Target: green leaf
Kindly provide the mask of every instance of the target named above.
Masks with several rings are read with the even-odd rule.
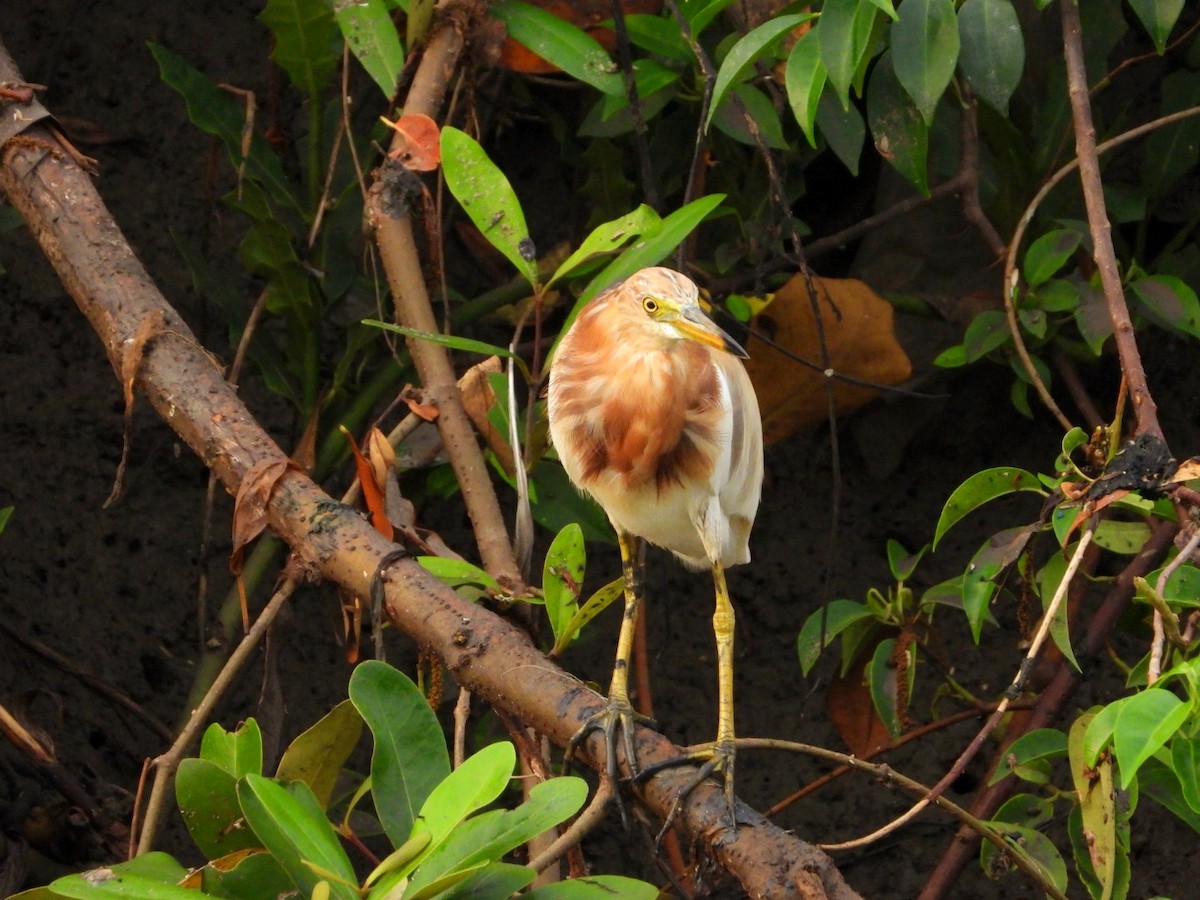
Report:
[[[308,785],[323,808],[328,808],[338,778],[347,760],[359,742],[363,727],[362,717],[349,700],[343,700],[317,722],[302,733],[287,747],[279,763],[275,777],[284,782],[301,781]]]
[[[913,100],[927,123],[931,123],[937,106],[953,76],[959,55],[960,39],[953,0],[905,0],[900,7],[898,20],[891,30],[893,63],[897,77]]]
[[[480,814],[462,823],[434,853],[424,859],[413,875],[404,897],[411,898],[421,895],[422,889],[455,873],[468,871],[490,861],[497,861],[514,848],[560,823],[581,808],[587,797],[587,784],[581,778],[564,775],[533,786],[527,801],[515,810],[496,810]]]
[[[10,505],[6,507],[0,508],[0,534],[2,534],[6,527],[15,507]]]
[[[216,765],[236,779],[246,774],[262,774],[263,756],[261,733],[255,719],[249,718],[233,732],[228,732],[215,722],[206,729],[201,741],[200,758]]]
[[[830,644],[845,630],[856,623],[874,619],[874,615],[864,604],[844,599],[837,599],[811,614],[804,623],[797,639],[798,656],[803,675],[807,676],[819,657],[822,650]]]
[[[1154,199],[1165,198],[1187,172],[1195,167],[1200,149],[1200,117],[1191,116],[1153,131],[1147,138],[1141,164],[1141,185],[1147,196]],[[1157,87],[1160,94],[1159,114],[1163,116],[1179,112],[1194,106],[1200,93],[1200,73],[1189,67],[1182,67],[1162,78]]]
[[[1184,0],[1129,0],[1129,4],[1153,41],[1157,52],[1160,56],[1165,52],[1166,42],[1183,9]]]
[[[1146,522],[1109,519],[1100,522],[1095,531],[1093,541],[1102,548],[1121,555],[1137,555],[1151,535],[1149,526]]]
[[[624,216],[596,227],[579,246],[557,269],[547,283],[547,287],[569,275],[586,262],[598,257],[614,253],[621,247],[645,232],[661,225],[663,219],[650,207],[642,203],[636,209]]]
[[[789,104],[794,115],[810,145],[816,149],[815,122],[819,103],[828,76],[821,59],[819,40],[816,29],[810,29],[794,45],[789,55],[785,69],[785,86]]]
[[[329,4],[324,0],[267,0],[266,6],[257,18],[271,30],[274,39],[271,59],[284,70],[293,85],[299,89],[310,103],[319,103],[322,94],[328,86],[339,59],[334,50],[337,27]]]
[[[721,11],[732,4],[735,0],[695,0],[681,5],[683,14],[694,36],[698,36],[702,33]]]
[[[886,50],[873,70],[867,96],[867,114],[876,150],[924,195],[929,196],[927,163],[928,149],[928,125],[898,80],[891,61],[892,50]]]
[[[818,104],[816,121],[830,148],[851,174],[857,176],[863,145],[866,135],[866,127],[859,109],[852,105],[844,110],[829,92],[823,92]]]
[[[561,654],[580,631],[593,619],[616,600],[624,595],[624,577],[618,577],[593,593],[585,603],[578,608],[557,637],[555,643],[549,655],[553,657]]]
[[[201,870],[201,888],[204,894],[234,900],[260,900],[264,898],[277,898],[295,891],[294,885],[277,860],[267,852],[248,854],[230,868],[226,867],[234,860],[214,859]]]
[[[572,522],[580,524],[586,541],[614,542],[614,537],[607,517],[595,501],[578,491],[571,482],[560,464],[548,462],[537,466],[531,477],[532,493],[537,494],[532,513],[535,522],[551,533],[556,533]]]
[[[424,331],[373,319],[363,319],[362,324],[387,330],[412,338],[425,341],[449,348],[489,356],[513,359],[527,379],[530,377],[527,366],[521,357],[506,349],[480,341],[454,335]]]
[[[495,862],[484,866],[443,892],[436,895],[439,900],[490,900],[490,898],[507,898],[513,896],[529,885],[537,877],[535,872],[526,866]],[[571,882],[565,882],[553,886],[560,889]],[[520,895],[523,899],[529,896],[529,892]]]
[[[1101,291],[1084,282],[1078,282],[1080,302],[1074,313],[1074,319],[1081,335],[1093,353],[1099,357],[1106,342],[1113,332],[1112,320],[1108,312],[1107,304]]]
[[[1169,691],[1151,687],[1123,701],[1113,729],[1113,745],[1120,772],[1120,784],[1122,791],[1127,789],[1141,765],[1173,736],[1190,714],[1190,706]]]
[[[1032,301],[1036,303],[1039,308],[1048,312],[1072,312],[1079,306],[1079,292],[1075,285],[1070,281],[1063,279],[1051,279],[1042,283],[1031,297]]]
[[[818,34],[821,59],[842,110],[849,110],[849,90],[871,44],[871,36],[878,10],[874,5],[858,0],[827,0],[823,6],[819,23],[815,30]]]
[[[599,875],[572,879],[536,889],[523,895],[523,900],[613,900],[618,897],[627,900],[653,900],[660,895],[658,888],[646,882],[624,876],[606,875]]]
[[[787,149],[788,145],[783,135],[781,121],[773,103],[763,91],[748,82],[732,87],[727,102],[718,110],[714,123],[718,129],[735,140],[750,146],[756,146],[757,142],[751,130],[751,123],[756,126],[760,137],[765,145],[772,149]]]
[[[149,48],[159,67],[161,79],[184,99],[190,121],[200,129],[219,138],[225,146],[234,169],[240,169],[244,160],[246,177],[261,186],[273,201],[299,213],[302,209],[296,188],[284,173],[280,160],[258,134],[251,135],[248,154],[242,158],[243,129],[246,123],[244,106],[230,94],[222,90],[175,54],[160,45],[149,43]]]
[[[476,141],[460,130],[447,126],[441,130],[442,167],[447,186],[480,231],[489,242],[508,258],[529,283],[536,288],[538,281],[535,249],[529,235],[523,211],[509,181]],[[527,5],[515,0],[505,0],[502,4],[492,7],[493,13],[504,4]],[[548,13],[540,13],[554,19]]]
[[[1020,774],[1020,768],[1040,760],[1050,760],[1067,755],[1068,749],[1067,735],[1058,729],[1046,728],[1039,728],[1024,734],[1010,745],[1005,751],[1000,764],[989,782],[989,786],[996,783],[1011,774]]]
[[[1047,281],[1064,266],[1073,255],[1081,242],[1082,236],[1077,230],[1057,229],[1039,237],[1027,250],[1024,263],[1024,276],[1029,285],[1035,288]]]
[[[1068,875],[1065,861],[1049,837],[1036,828],[1018,824],[992,821],[990,825],[1002,834],[1008,847],[1007,853],[1024,858],[1039,872],[1046,882],[1053,885],[1061,892],[1065,894],[1068,882]],[[1001,852],[992,843],[985,841],[981,847],[980,860],[985,872],[990,874],[1016,867],[1001,856]]]
[[[413,682],[397,670],[382,662],[370,660],[358,665],[351,674],[348,695],[372,732],[375,742],[371,768],[375,806],[384,829],[394,846],[399,846],[409,837],[418,812],[434,788],[450,774],[449,757],[440,724],[425,698]]]
[[[896,645],[895,639],[889,638],[878,643],[867,667],[866,680],[875,710],[893,738],[898,737],[902,730],[902,724],[899,714],[899,706],[907,706],[907,691],[904,692],[904,701],[898,700],[901,690],[896,667],[893,662]]]
[[[973,319],[964,334],[963,344],[967,363],[975,362],[1011,340],[1011,333],[1006,316],[1002,311],[993,309],[982,312]]]
[[[342,880],[330,882],[330,895],[338,900],[358,900],[357,880],[353,867],[316,798],[305,784],[297,782],[287,788],[263,776],[247,775],[238,783],[238,795],[246,820],[270,853],[274,856],[303,895],[310,896],[317,883],[326,879],[316,873],[310,863]]]
[[[451,587],[457,587],[464,584],[477,584],[502,593],[502,587],[491,575],[481,568],[465,561],[451,558],[432,556],[417,556],[416,562],[441,581]]]
[[[1185,789],[1181,783],[1178,771],[1152,756],[1143,766],[1139,773],[1138,784],[1141,794],[1149,796],[1178,817],[1195,831],[1200,834],[1200,812],[1185,801]]]
[[[636,46],[658,56],[677,62],[691,64],[695,56],[675,21],[661,16],[645,14],[626,14],[624,19],[630,42]]]
[[[99,897],[121,897],[133,900],[186,900],[197,897],[195,892],[177,886],[188,874],[187,869],[167,853],[154,851],[108,867],[101,867],[57,879],[46,888],[23,892],[14,896],[40,900],[52,897],[94,898]]]
[[[708,130],[718,109],[733,86],[753,74],[755,63],[772,53],[780,40],[788,33],[802,23],[814,19],[815,13],[782,15],[766,21],[738,39],[722,62],[716,76],[707,117],[703,129]]]
[[[1188,736],[1177,733],[1171,741],[1171,765],[1179,780],[1182,797],[1193,811],[1200,814],[1200,736]]]
[[[647,110],[649,98],[657,95],[669,87],[674,87],[680,80],[680,73],[652,59],[638,59],[632,63],[633,78],[642,108],[643,121],[652,117]],[[608,121],[616,114],[629,108],[630,102],[627,93],[620,96],[604,95],[599,102],[602,121]]]
[[[1074,552],[1077,544],[1068,548],[1064,547],[1064,552],[1052,554],[1044,566],[1038,570],[1035,581],[1037,591],[1045,611],[1059,588],[1066,571],[1068,557]],[[1051,623],[1050,633],[1055,644],[1066,659],[1077,671],[1081,669],[1071,646],[1068,611],[1069,604],[1061,601]],[[1065,535],[1060,538],[1060,545],[1068,539]],[[1061,508],[1054,511],[1060,512]]]
[[[400,74],[404,66],[405,52],[384,0],[352,0],[352,2],[334,2],[334,16],[349,49],[380,88],[389,100],[396,91]]]
[[[578,611],[586,562],[586,555],[582,531],[578,523],[570,523],[557,534],[548,551],[544,562],[542,587],[547,613],[555,639],[555,647],[564,645],[564,631]]]
[[[1132,283],[1131,288],[1137,300],[1136,307],[1159,326],[1186,336],[1200,338],[1200,303],[1195,292],[1182,280],[1170,275],[1155,275],[1138,279]]]
[[[257,836],[246,827],[237,797],[235,777],[214,763],[204,759],[189,758],[181,762],[176,775],[175,792],[183,820],[194,842],[207,858],[215,859],[237,850],[261,846]]]
[[[898,541],[889,538],[886,543],[886,550],[890,572],[897,581],[906,581],[910,579],[918,564],[930,547],[926,545],[915,553],[909,553],[905,547]]]
[[[624,81],[604,48],[593,38],[581,29],[546,11],[519,0],[502,0],[490,7],[490,13],[505,23],[510,37],[568,74],[606,94],[620,96],[625,94]]]
[[[989,501],[1015,492],[1030,491],[1045,495],[1037,476],[1021,468],[1007,467],[998,467],[984,470],[972,475],[953,491],[942,510],[935,532],[932,546],[933,550],[946,532],[968,514]]]
[[[963,577],[963,611],[967,618],[974,641],[978,644],[982,627],[987,615],[989,605],[998,588],[996,579],[1007,567],[1015,562],[1029,539],[1035,526],[1024,526],[1002,530],[988,539],[974,555]]]
[[[958,26],[961,42],[961,52],[958,64],[967,80],[978,95],[1004,116],[1008,114],[1008,103],[1020,80],[1024,64],[1024,41],[1016,11],[1009,0],[966,0],[958,11]]]

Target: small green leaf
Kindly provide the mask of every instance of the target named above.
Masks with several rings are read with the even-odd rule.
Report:
[[[814,19],[815,13],[782,15],[768,20],[742,36],[733,46],[722,62],[716,77],[707,118],[704,124],[705,131],[709,128],[718,109],[732,87],[753,73],[755,63],[772,53],[779,41],[789,32],[802,23]]]
[[[490,356],[513,359],[525,375],[529,377],[527,366],[519,356],[506,349],[480,341],[454,335],[423,331],[391,323],[370,319],[363,319],[362,324],[387,330],[412,338],[429,342],[453,349]]]
[[[1030,246],[1025,255],[1024,276],[1029,285],[1035,288],[1048,280],[1063,267],[1073,255],[1081,242],[1082,236],[1077,230],[1058,229],[1041,236]]]
[[[510,37],[568,74],[606,94],[620,96],[625,92],[624,82],[608,54],[598,42],[584,31],[547,11],[518,0],[503,0],[490,6],[490,13],[505,23]]]
[[[1073,545],[1069,548],[1064,548],[1064,552],[1051,555],[1044,566],[1038,570],[1035,580],[1036,588],[1044,610],[1048,607],[1059,588],[1066,571],[1067,560],[1078,545]],[[1077,671],[1082,671],[1071,646],[1068,610],[1069,604],[1061,601],[1051,623],[1050,633],[1055,644],[1066,659]],[[1068,537],[1064,536],[1059,541],[1066,541]]]
[[[1070,281],[1063,279],[1051,279],[1042,283],[1031,296],[1031,300],[1041,309],[1049,313],[1062,312],[1072,312],[1079,306],[1079,292],[1075,285]]]
[[[1140,186],[1148,197],[1156,199],[1166,198],[1184,175],[1194,169],[1200,147],[1200,117],[1191,115],[1156,130],[1147,137],[1142,157]],[[1193,67],[1184,66],[1163,77],[1155,86],[1160,95],[1158,114],[1164,116],[1194,108],[1200,85],[1200,75]]]
[[[924,195],[929,196],[927,159],[928,153],[928,125],[918,109],[900,84],[891,62],[892,50],[886,50],[873,70],[867,96],[868,119],[876,150]]]
[[[959,55],[960,39],[953,0],[905,0],[900,7],[898,20],[891,30],[893,63],[897,77],[914,102],[927,123],[931,123],[937,106],[953,76]]]
[[[451,587],[457,587],[464,584],[477,584],[498,592],[502,590],[498,582],[486,571],[466,561],[451,558],[432,556],[417,556],[416,562],[444,583]]]
[[[1029,491],[1045,494],[1036,475],[1020,468],[1008,467],[998,467],[984,470],[972,475],[953,491],[943,508],[936,528],[932,546],[933,550],[946,532],[968,514],[990,500],[1016,492]]]
[[[1154,42],[1157,53],[1161,56],[1165,51],[1167,41],[1183,9],[1184,0],[1129,0],[1129,4]]]
[[[1095,531],[1093,541],[1102,548],[1121,555],[1137,555],[1151,535],[1150,526],[1145,522],[1108,519],[1100,522]]]
[[[867,683],[875,710],[893,738],[901,735],[902,727],[899,711],[899,705],[907,706],[907,691],[904,692],[904,701],[898,700],[901,688],[898,684],[897,670],[892,658],[895,652],[896,640],[888,638],[878,644],[867,667]]]
[[[384,0],[342,0],[333,4],[335,18],[348,47],[383,92],[385,98],[390,99],[396,91],[405,56],[403,46]]]
[[[269,852],[251,853],[240,858],[236,855],[225,858],[214,859],[201,870],[201,888],[204,894],[234,900],[259,900],[263,898],[277,898],[295,892],[295,888],[290,878],[275,858]]]
[[[1010,565],[1016,561],[1032,534],[1034,525],[1002,530],[987,540],[974,555],[963,577],[963,611],[967,618],[974,641],[978,644],[983,624],[986,619],[990,603],[998,588],[996,579]]]
[[[1078,284],[1080,302],[1074,313],[1074,319],[1081,335],[1093,353],[1099,357],[1107,340],[1113,333],[1113,325],[1103,293],[1084,282]]]
[[[15,507],[10,505],[6,507],[0,508],[0,534],[3,533],[13,512]]]
[[[561,654],[582,628],[616,600],[624,595],[624,577],[618,577],[593,593],[584,604],[580,606],[563,628],[561,634],[557,636],[555,644],[549,655],[553,657]]]
[[[794,115],[810,145],[816,149],[815,122],[819,103],[827,78],[827,74],[821,59],[819,40],[816,29],[810,29],[794,45],[789,55],[785,70],[785,86],[789,104]]]
[[[183,820],[194,842],[207,858],[214,859],[238,850],[261,846],[259,839],[246,825],[237,797],[236,778],[209,760],[190,758],[181,762],[176,775],[175,792]]]
[[[663,220],[651,207],[641,204],[629,214],[596,227],[570,256],[561,264],[547,283],[547,287],[569,275],[586,262],[598,257],[614,253],[625,244],[649,230],[660,226]]]
[[[923,556],[930,549],[929,545],[925,545],[915,553],[910,554],[900,542],[889,538],[886,543],[886,551],[891,574],[898,581],[905,581],[909,580]]]
[[[1008,103],[1020,80],[1024,63],[1024,40],[1016,12],[1010,0],[965,0],[958,12],[958,26],[961,42],[961,52],[958,65],[977,94],[999,112],[1007,116]]]
[[[327,880],[313,870],[311,864],[337,878],[330,885],[330,895],[338,900],[358,900],[357,879],[352,865],[316,798],[305,784],[297,782],[286,788],[264,776],[246,775],[238,784],[238,796],[247,822],[303,894],[310,895],[319,881]]]
[[[843,110],[849,110],[849,90],[871,44],[871,35],[879,12],[876,6],[857,0],[826,0],[823,6],[819,23],[815,30],[818,34],[821,58],[837,100]]]
[[[682,12],[694,36],[701,34],[721,11],[732,4],[735,0],[694,0],[683,5]]]
[[[508,898],[516,895],[537,877],[535,872],[527,867],[508,863],[493,862],[483,866],[450,888],[436,895],[439,900],[488,900],[488,898]],[[564,888],[572,882],[560,882],[552,887]],[[531,896],[529,892],[519,894],[522,900]],[[569,896],[564,892],[561,896]]]
[[[653,900],[660,896],[659,889],[649,883],[628,877],[611,875],[598,875],[571,879],[536,889],[523,895],[523,900],[613,900],[618,897],[627,900]]]
[[[1067,735],[1058,729],[1046,728],[1039,728],[1022,735],[1006,749],[999,765],[988,784],[994,784],[1011,774],[1017,773],[1019,768],[1040,760],[1049,760],[1068,755]]]
[[[125,898],[125,900],[195,900],[197,892],[138,874],[122,871],[115,866],[95,869],[57,879],[50,884],[49,889],[52,896],[75,898],[82,900],[109,897]]]
[[[660,16],[645,14],[627,14],[624,19],[631,43],[653,54],[676,62],[689,63],[694,62],[694,55],[681,30],[674,21]]]
[[[363,729],[363,719],[349,700],[343,700],[313,725],[300,734],[288,747],[280,760],[276,776],[281,782],[301,781],[308,785],[323,808],[327,808],[344,765],[358,743]]]
[[[1040,830],[1025,825],[992,821],[988,823],[1002,834],[1008,847],[1007,853],[1022,857],[1038,871],[1047,883],[1055,886],[1061,893],[1065,893],[1068,882],[1066,863],[1052,841]],[[982,843],[980,859],[985,871],[990,874],[1016,867],[1001,856],[1001,852],[991,843],[986,841]]]
[[[1165,764],[1155,757],[1151,757],[1143,766],[1138,775],[1138,785],[1140,793],[1144,796],[1149,796],[1192,828],[1196,833],[1200,834],[1200,810],[1193,808],[1185,799],[1185,790],[1174,768]]]
[[[413,682],[390,665],[369,659],[355,667],[349,682],[349,697],[372,731],[375,742],[371,768],[375,806],[384,829],[394,846],[399,846],[409,837],[418,812],[433,789],[450,774],[449,757],[440,724],[423,695]]]
[[[543,571],[543,593],[547,613],[555,639],[555,646],[565,645],[563,633],[579,610],[579,598],[582,588],[586,562],[586,555],[582,531],[578,523],[570,523],[557,534],[546,555]]]
[[[211,724],[206,730],[201,740],[200,758],[216,765],[236,779],[246,774],[262,774],[263,757],[261,733],[255,719],[249,718],[233,732],[227,732],[217,723]]]
[[[822,93],[818,105],[816,121],[830,148],[851,174],[857,176],[863,146],[866,135],[866,126],[857,107],[852,104],[844,110],[832,95],[827,91]]]
[[[718,129],[735,140],[750,146],[758,145],[750,125],[755,127],[764,144],[771,149],[787,149],[788,145],[783,135],[781,120],[771,99],[760,89],[750,83],[741,83],[731,89],[726,103],[717,111],[714,123]]]
[[[798,656],[803,675],[807,676],[819,657],[822,650],[830,644],[844,631],[856,623],[874,619],[874,614],[863,603],[838,598],[810,615],[803,624],[797,639]]]
[[[328,86],[338,61],[334,51],[337,28],[330,6],[325,0],[267,0],[266,6],[257,18],[270,29],[274,38],[271,59],[285,71],[293,85],[299,89],[310,103],[317,103]]]
[[[1121,790],[1127,790],[1141,765],[1173,736],[1187,718],[1191,707],[1169,691],[1151,687],[1127,699],[1123,702],[1113,730],[1114,751],[1119,765]]]
[[[1200,736],[1189,737],[1183,734],[1176,734],[1171,741],[1171,765],[1179,780],[1183,799],[1194,812],[1200,813]]]
[[[479,230],[494,247],[507,257],[532,286],[536,287],[538,283],[536,252],[530,237],[521,205],[507,178],[475,140],[461,130],[448,126],[441,130],[442,167],[447,186]],[[504,0],[510,4],[517,4],[520,0]],[[540,13],[557,21],[562,22],[547,13]],[[495,12],[503,3],[491,8]]]
[[[965,332],[963,344],[968,363],[977,361],[1011,340],[1011,333],[1006,316],[1002,311],[992,309],[979,313],[972,321]]]
[[[1159,326],[1186,336],[1200,338],[1200,302],[1195,291],[1179,278],[1169,275],[1155,275],[1141,278],[1133,282],[1131,288],[1137,300],[1136,307]]]

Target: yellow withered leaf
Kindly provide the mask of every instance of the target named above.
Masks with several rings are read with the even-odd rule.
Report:
[[[900,384],[911,376],[911,363],[893,333],[893,307],[858,279],[813,278],[831,369],[840,374],[882,385]],[[825,421],[828,415],[823,372],[800,364],[768,344],[751,336],[746,346],[751,358],[745,363],[758,395],[766,443],[778,442],[798,429]],[[820,344],[804,276],[797,273],[776,294],[774,302],[751,324],[791,353],[819,366],[823,365]],[[879,391],[834,379],[832,383],[837,413],[848,413],[877,396]]]

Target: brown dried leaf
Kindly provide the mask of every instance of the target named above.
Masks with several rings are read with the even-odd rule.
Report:
[[[236,497],[233,521],[233,547],[230,557],[230,569],[233,574],[240,575],[245,546],[258,537],[265,528],[268,520],[267,509],[276,485],[288,470],[297,466],[289,459],[273,457],[258,461],[242,480]]]
[[[488,375],[501,372],[501,363],[498,357],[491,357],[470,368],[460,380],[459,384],[464,406],[476,429],[483,437],[507,473],[512,475],[515,470],[512,451],[505,436],[498,431],[488,418],[488,413],[496,401],[496,396],[491,387]]]
[[[912,370],[910,361],[893,333],[893,307],[858,279],[814,278],[829,357],[828,366],[838,373],[882,385],[894,385],[909,379]],[[758,395],[766,443],[775,443],[801,428],[825,421],[828,415],[823,373],[800,365],[766,343],[750,337],[747,347],[750,357],[746,365]],[[820,344],[803,274],[796,274],[777,293],[774,302],[753,323],[757,329],[771,335],[778,345],[818,366],[822,365]],[[840,413],[850,412],[877,396],[878,390],[833,380],[835,408]]]
[[[384,118],[384,122],[395,131],[396,136],[393,140],[389,156],[411,171],[434,171],[440,164],[440,131],[435,121],[424,113],[404,114],[394,122]]]
[[[863,683],[861,666],[852,666],[848,675],[840,675],[832,680],[826,695],[826,707],[831,720],[850,752],[859,758],[866,759],[892,743],[887,727],[877,714],[867,686]]]
[[[436,404],[428,401],[423,391],[410,385],[406,385],[400,394],[400,398],[406,403],[412,413],[427,422],[432,422],[436,420],[439,414]]]
[[[134,385],[148,344],[152,339],[168,330],[163,312],[155,309],[143,319],[133,337],[125,341],[121,356],[121,376],[124,400],[122,451],[112,489],[102,507],[107,508],[119,499],[124,489],[124,475],[127,467],[133,427]]]

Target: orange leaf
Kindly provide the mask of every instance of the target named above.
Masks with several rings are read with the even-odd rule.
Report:
[[[373,527],[388,540],[393,539],[393,527],[386,514],[383,488],[375,479],[371,465],[361,452],[351,433],[343,426],[339,425],[339,429],[349,443],[354,459],[357,474],[363,494],[364,501],[368,509]]]
[[[876,712],[868,689],[862,680],[861,667],[853,665],[850,674],[833,678],[826,695],[826,707],[831,721],[851,753],[860,758],[867,759],[874,753],[890,745],[891,738],[887,728]]]
[[[427,422],[432,422],[436,420],[439,414],[436,404],[426,400],[423,391],[415,388],[411,385],[406,385],[400,394],[400,398],[406,403],[412,413]]]
[[[403,115],[394,122],[384,118],[384,122],[396,132],[389,155],[410,171],[434,171],[440,164],[440,132],[435,121],[425,114],[416,113]]]
[[[883,385],[894,385],[909,379],[912,370],[910,361],[893,333],[893,307],[873,292],[865,283],[854,279],[813,278],[828,352],[828,366],[839,374]],[[799,364],[773,347],[751,336],[747,346],[750,357],[746,364],[758,396],[767,444],[777,442],[798,429],[825,421],[828,415],[823,372]],[[816,365],[822,366],[820,343],[803,274],[795,275],[778,291],[772,305],[752,323],[755,328],[771,336],[784,349]],[[851,412],[877,396],[878,390],[833,380],[834,406],[839,413]]]

